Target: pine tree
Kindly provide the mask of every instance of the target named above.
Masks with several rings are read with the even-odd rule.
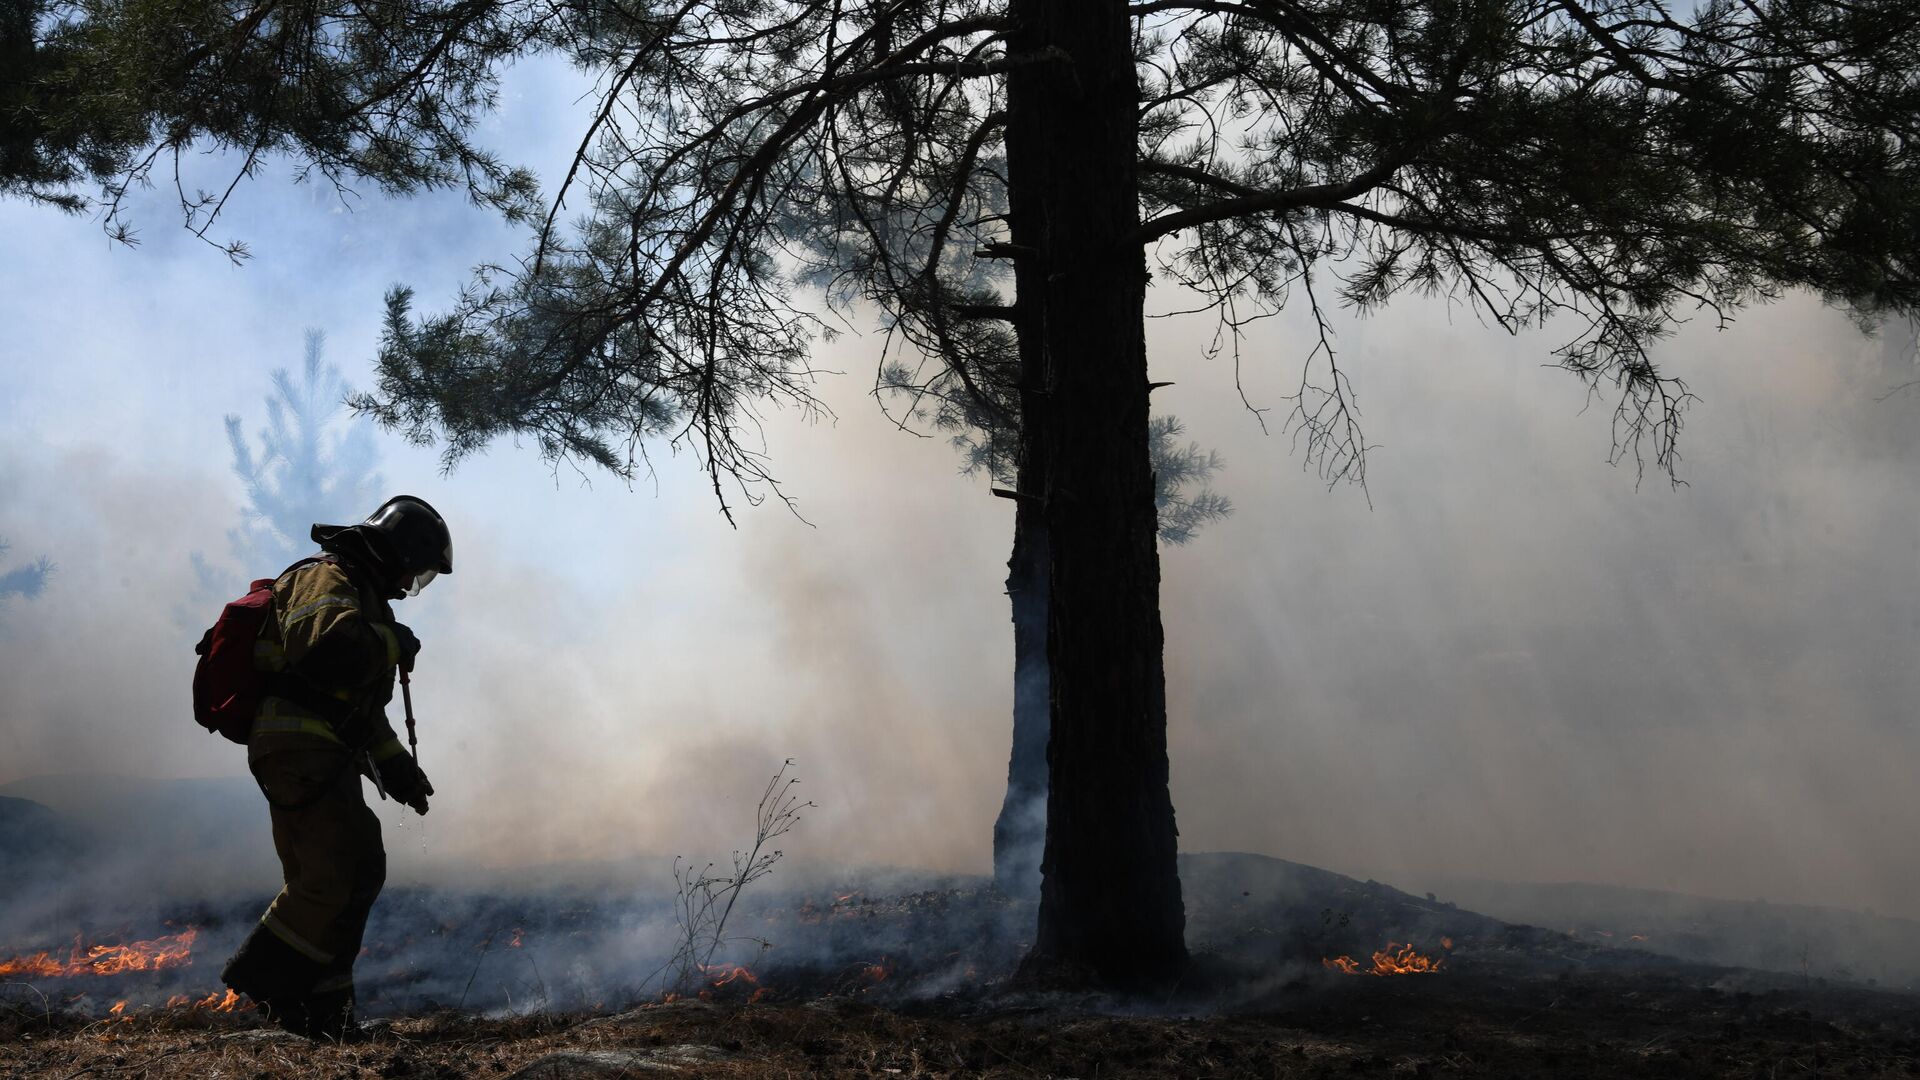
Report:
[[[878,0],[830,5],[752,0],[608,18],[578,55],[611,73],[576,175],[594,211],[576,233],[545,219],[520,270],[486,277],[447,313],[412,322],[406,294],[396,294],[375,414],[420,436],[445,432],[454,458],[500,433],[533,432],[547,450],[629,467],[631,445],[673,413],[723,499],[780,492],[751,435],[757,408],[770,401],[811,407],[809,348],[826,323],[794,295],[797,280],[822,284],[829,302],[868,301],[903,350],[928,357],[928,392],[964,397],[1018,437],[1016,537],[1045,544],[1050,711],[1048,834],[1031,972],[1076,971],[1116,985],[1171,979],[1186,962],[1168,767],[1144,309],[1150,257],[1162,283],[1189,288],[1235,343],[1247,324],[1297,301],[1320,325],[1291,418],[1311,463],[1331,480],[1365,478],[1350,372],[1325,329],[1332,304],[1373,309],[1408,291],[1454,295],[1509,332],[1551,320],[1568,327],[1556,361],[1612,400],[1618,459],[1673,470],[1690,393],[1656,358],[1656,343],[1696,310],[1723,318],[1790,287],[1815,290],[1872,318],[1919,307],[1920,137],[1920,6],[1912,1],[1709,0],[1682,16],[1641,0],[1145,0]]]
[[[341,174],[365,171],[397,191],[478,176],[474,191],[526,210],[467,139],[499,63],[524,48],[558,48],[605,76],[587,134],[520,267],[488,271],[446,313],[415,320],[407,291],[391,295],[376,416],[461,457],[502,433],[531,434],[543,451],[631,471],[645,439],[664,432],[696,453],[725,509],[780,493],[754,429],[769,404],[813,409],[811,346],[832,324],[795,290],[815,282],[843,315],[864,300],[900,346],[931,359],[928,388],[966,395],[1018,436],[1016,538],[1044,536],[1051,722],[1048,828],[1039,926],[1029,971],[1074,971],[1116,985],[1173,978],[1186,961],[1168,763],[1144,305],[1151,261],[1160,284],[1190,289],[1229,336],[1292,302],[1318,324],[1291,418],[1310,462],[1332,480],[1365,478],[1365,447],[1352,406],[1352,372],[1324,329],[1333,304],[1372,310],[1408,292],[1453,296],[1508,332],[1549,322],[1566,329],[1554,360],[1612,402],[1616,459],[1673,471],[1690,393],[1656,348],[1683,318],[1725,318],[1789,289],[1813,290],[1870,321],[1920,309],[1920,0],[1703,0],[1683,12],[1646,0],[787,0],[537,8],[488,0],[290,9],[102,0],[43,39],[73,50],[27,87],[44,131],[121,133],[110,118],[136,101],[163,151],[201,137],[255,154],[286,148]],[[588,211],[577,229],[559,222],[570,197]]]
[[[1019,514],[1006,582],[1014,631],[1013,726],[1006,791],[993,827],[994,884],[1003,894],[1024,899],[1037,897],[1046,824],[1048,715],[1050,683],[1047,673],[1046,547],[1043,527],[1033,514]],[[898,361],[883,368],[879,386],[891,398],[903,398],[911,421],[948,433],[968,475],[983,474],[1001,486],[1000,495],[1017,495],[1019,434],[1007,409],[988,409],[950,380],[930,380]],[[1231,513],[1231,500],[1213,491],[1208,482],[1222,465],[1218,455],[1193,443],[1178,443],[1183,428],[1175,416],[1157,416],[1150,421],[1149,435],[1158,535],[1162,543],[1177,546],[1188,544],[1202,527]],[[1009,376],[1016,365],[1003,356],[984,350],[974,355],[974,385],[986,388]],[[995,397],[1011,401],[1017,392],[1011,387],[995,387]]]
[[[370,425],[349,415],[345,403],[351,390],[337,366],[323,361],[325,335],[317,329],[305,334],[304,355],[298,378],[285,367],[271,373],[273,392],[265,400],[267,424],[257,432],[258,451],[246,440],[240,415],[224,417],[234,473],[245,486],[247,501],[242,523],[228,532],[231,552],[251,576],[275,572],[313,551],[309,535],[312,523],[357,522],[378,503],[381,485]]]
[[[994,885],[1007,895],[1025,899],[1038,897],[1046,827],[1047,767],[1050,686],[1046,650],[1047,611],[1045,581],[1047,551],[1042,526],[1030,519],[1009,557],[1007,585],[1015,634],[1013,733],[1006,794],[993,828]],[[1179,443],[1183,428],[1176,417],[1160,416],[1151,420],[1149,433],[1159,540],[1175,547],[1189,543],[1205,525],[1231,514],[1231,501],[1208,486],[1211,478],[1223,465],[1218,455],[1193,443]],[[1011,469],[996,478],[1011,477]]]
[[[138,240],[124,203],[128,191],[155,183],[173,190],[186,228],[238,261],[248,255],[245,242],[209,236],[234,189],[272,157],[289,158],[302,175],[332,184],[346,198],[362,180],[392,195],[453,187],[515,219],[537,210],[535,180],[477,145],[472,130],[496,102],[496,71],[562,26],[569,15],[547,6],[482,0],[398,0],[373,7],[331,0],[292,5],[191,0],[0,0],[0,196],[23,197],[75,213],[95,209],[108,233],[131,244]],[[192,185],[194,151],[229,150],[236,165],[207,189]]]

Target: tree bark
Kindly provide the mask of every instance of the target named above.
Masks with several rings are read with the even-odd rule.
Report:
[[[1125,0],[1010,0],[1013,53],[1050,59],[1016,66],[1009,76],[1007,136],[1011,242],[1027,254],[1016,266],[1024,368],[1031,338],[1038,382],[1024,381],[1023,421],[1031,410],[1044,422],[1022,430],[1035,464],[1049,549],[1047,644],[1051,686],[1047,829],[1037,939],[1024,967],[1031,974],[1069,974],[1116,986],[1144,986],[1175,978],[1185,966],[1184,914],[1176,865],[1177,834],[1169,792],[1156,521],[1148,442],[1149,393],[1143,329],[1145,254],[1126,240],[1138,227],[1136,88],[1129,13]]]
[[[1005,895],[1020,899],[1037,899],[1040,892],[1040,872],[1046,829],[1046,804],[1048,789],[1049,681],[1047,650],[1047,607],[1048,542],[1044,517],[1035,501],[1023,500],[1017,509],[1007,586],[1014,632],[1014,679],[1013,734],[1006,795],[994,828],[994,877],[996,887]],[[1023,467],[1020,491],[1039,490]]]

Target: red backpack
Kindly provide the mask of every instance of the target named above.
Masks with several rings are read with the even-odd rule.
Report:
[[[254,580],[245,596],[226,604],[218,620],[206,631],[194,650],[199,657],[193,679],[193,708],[195,721],[210,733],[217,732],[232,742],[246,745],[260,701],[274,675],[255,666],[255,645],[272,610],[273,588],[278,578]],[[332,560],[320,556],[297,561],[287,572],[312,563]]]

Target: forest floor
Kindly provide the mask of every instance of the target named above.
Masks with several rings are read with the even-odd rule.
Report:
[[[0,1019],[0,1076],[150,1078],[449,1080],[468,1077],[528,1080],[676,1075],[691,1077],[985,1077],[1006,1078],[1241,1077],[1920,1077],[1920,998],[1904,992],[1818,985],[1743,988],[1739,973],[1685,968],[1669,972],[1579,972],[1532,978],[1449,973],[1368,978],[1309,971],[1227,1009],[1131,1004],[1065,996],[984,993],[883,1005],[828,996],[805,1003],[680,1001],[608,1015],[536,1015],[494,1019],[448,1012],[373,1020],[358,1042],[317,1044],[278,1032],[255,1015],[157,1009],[102,1020],[16,1010]]]
[[[1872,978],[1820,975],[1803,941],[1799,964],[1739,969],[1698,959],[1761,932],[1741,919],[1687,923],[1680,931],[1633,932],[1633,924],[1564,930],[1504,922],[1439,899],[1268,857],[1222,854],[1182,859],[1192,974],[1177,995],[1128,1000],[1010,988],[1035,912],[982,886],[770,898],[741,923],[761,945],[749,969],[726,963],[704,967],[697,996],[672,1001],[630,949],[645,921],[603,893],[475,896],[403,888],[386,897],[357,972],[368,1022],[355,1042],[317,1044],[279,1032],[253,1011],[226,1012],[208,971],[251,923],[253,907],[177,913],[177,966],[0,983],[0,1078],[294,1080],[591,1080],[634,1076],[895,1078],[1402,1077],[1677,1078],[1920,1077],[1920,987],[1901,969]]]

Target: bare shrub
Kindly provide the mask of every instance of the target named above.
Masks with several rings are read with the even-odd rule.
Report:
[[[755,834],[750,848],[733,852],[731,873],[719,872],[711,861],[696,871],[690,861],[676,856],[673,867],[675,885],[676,949],[663,966],[662,991],[684,995],[692,993],[705,983],[716,953],[727,940],[725,931],[728,919],[746,886],[768,875],[784,852],[768,846],[797,825],[801,811],[816,805],[802,800],[791,790],[800,780],[787,774],[794,761],[787,759],[766,785],[757,805]]]

